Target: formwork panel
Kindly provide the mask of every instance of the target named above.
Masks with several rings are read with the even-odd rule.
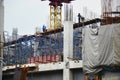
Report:
[[[28,74],[28,80],[63,80],[63,72],[61,71],[48,71],[50,72],[46,72],[32,73]]]
[[[120,80],[120,72],[105,72],[103,76],[102,74],[102,80]]]
[[[13,80],[13,75],[6,75],[4,76],[3,74],[2,80]]]
[[[84,75],[82,69],[74,69],[72,70],[73,74],[73,80],[85,80],[84,77]]]

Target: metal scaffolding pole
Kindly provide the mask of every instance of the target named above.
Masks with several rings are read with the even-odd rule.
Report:
[[[5,1],[1,0],[0,1],[0,80],[2,80],[2,70],[3,56],[3,51],[2,46],[3,48],[2,44],[3,40],[3,36],[4,24],[4,7],[3,2]]]
[[[3,58],[2,51],[2,46],[1,41],[2,43],[1,36],[0,34],[0,80],[2,80],[2,56]]]

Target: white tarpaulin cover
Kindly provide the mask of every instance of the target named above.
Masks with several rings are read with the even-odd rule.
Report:
[[[113,24],[111,25],[101,26],[98,31],[98,29],[94,29],[87,27],[85,27],[83,31],[84,31],[83,36],[83,57],[82,55],[83,59],[83,68],[85,73],[96,73],[100,71],[102,69],[98,68],[94,68],[96,67],[104,65],[108,66],[111,65],[120,65],[120,24]]]

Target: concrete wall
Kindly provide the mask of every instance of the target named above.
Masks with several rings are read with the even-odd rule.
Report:
[[[13,75],[6,75],[2,77],[4,78],[1,80],[13,80]]]
[[[84,80],[84,75],[82,69],[74,69],[73,71],[72,69],[73,76],[73,80]]]
[[[47,71],[43,72],[45,71],[41,72],[29,73],[27,76],[27,80],[63,80],[63,71],[61,70],[57,70],[59,71]],[[13,80],[13,76],[15,75],[4,75],[2,80]]]
[[[63,80],[63,71],[53,71],[49,72],[43,72],[30,74],[28,76],[28,80],[31,80],[29,79],[34,80]],[[84,80],[84,75],[82,69],[75,69],[71,70],[73,75],[73,79],[71,80]]]
[[[62,76],[63,72],[62,70],[60,71],[53,71],[45,72],[33,73],[28,75],[28,80],[63,80],[63,74]]]
[[[120,72],[105,72],[102,77],[102,80],[120,80]]]

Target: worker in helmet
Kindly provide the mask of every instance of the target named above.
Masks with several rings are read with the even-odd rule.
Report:
[[[85,18],[83,16],[82,17],[80,13],[78,13],[78,23],[82,22],[82,20],[83,22]]]
[[[46,26],[44,24],[42,28],[43,32],[47,31]]]
[[[81,15],[82,14],[78,13],[78,23],[80,23]]]

